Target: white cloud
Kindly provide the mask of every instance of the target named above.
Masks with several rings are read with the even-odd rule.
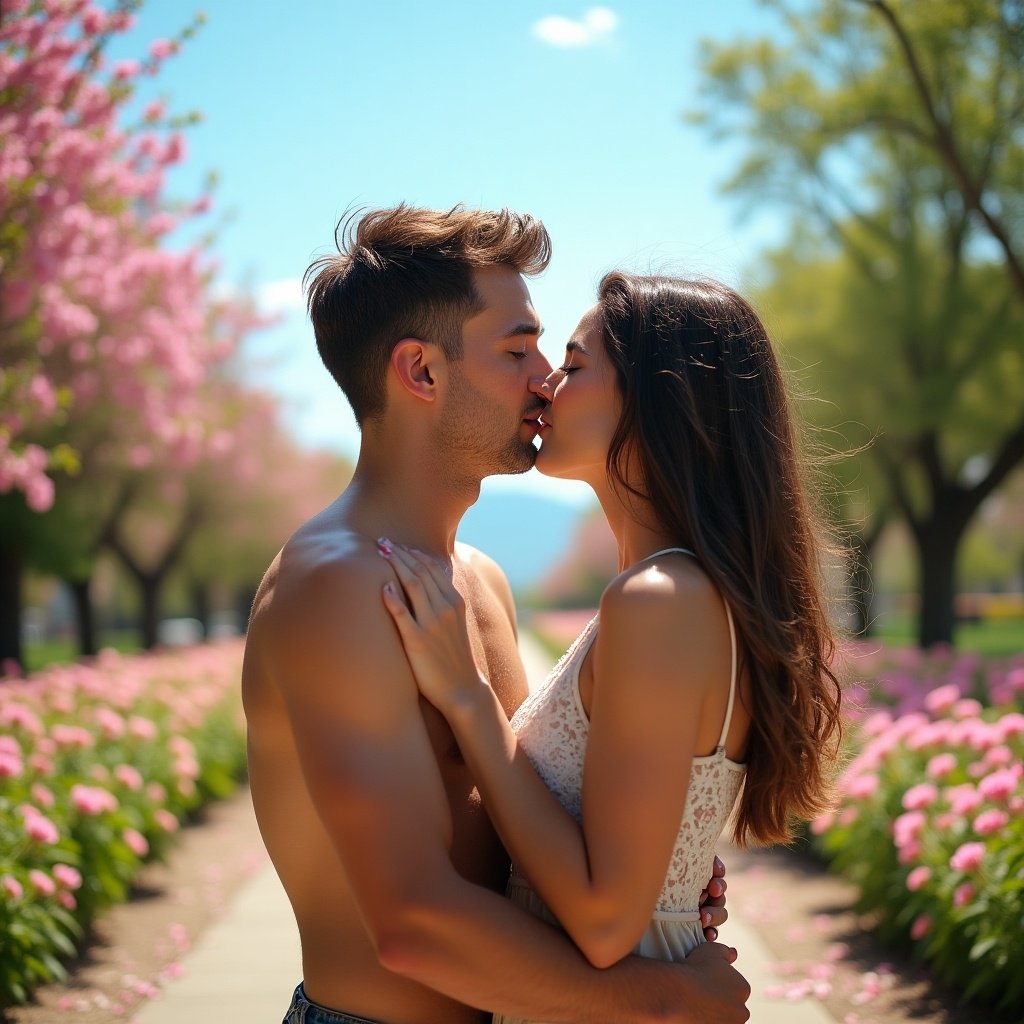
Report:
[[[605,7],[595,7],[587,10],[580,20],[575,20],[558,15],[546,16],[535,23],[532,28],[533,34],[542,41],[550,45],[561,47],[580,47],[593,45],[612,35],[618,26],[619,18],[615,12]]]
[[[297,278],[290,278],[265,283],[259,286],[256,291],[256,297],[258,308],[265,313],[291,313],[304,311],[305,305],[301,279]]]

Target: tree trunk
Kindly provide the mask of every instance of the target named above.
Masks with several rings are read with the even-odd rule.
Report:
[[[873,629],[873,579],[870,552],[864,544],[862,538],[856,537],[849,591],[849,599],[851,611],[851,620],[850,627],[852,635],[859,637],[869,637]]]
[[[151,650],[157,646],[159,638],[158,632],[159,618],[159,598],[163,574],[138,574],[136,578],[139,587],[142,645],[145,650]]]
[[[21,587],[23,572],[23,557],[17,546],[0,538],[0,662],[14,661],[20,669],[25,668],[21,640]]]
[[[957,551],[966,524],[940,516],[920,525],[914,532],[920,566],[920,614],[918,626],[919,647],[926,648],[939,643],[952,644],[954,637],[955,615],[955,570]]]
[[[97,651],[95,621],[91,599],[91,575],[82,579],[66,581],[72,595],[74,605],[79,653],[83,657],[95,655]]]
[[[204,638],[209,638],[210,632],[211,602],[209,584],[203,581],[193,581],[191,585],[191,591],[193,611],[193,615],[201,624]]]
[[[257,585],[249,584],[239,586],[236,599],[236,608],[240,621],[243,634],[247,631],[253,604],[258,589]]]
[[[192,533],[202,519],[203,511],[199,505],[191,504],[186,508],[176,533],[154,567],[149,569],[144,568],[123,542],[115,525],[106,531],[103,542],[118,558],[139,586],[142,644],[145,650],[150,650],[158,644],[159,606],[160,591],[165,580],[182,557]]]

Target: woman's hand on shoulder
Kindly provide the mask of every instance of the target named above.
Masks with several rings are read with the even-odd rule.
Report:
[[[472,704],[487,685],[480,675],[474,660],[467,627],[465,601],[452,582],[445,567],[425,554],[382,539],[378,544],[378,550],[394,570],[396,580],[385,584],[382,591],[383,603],[394,621],[421,694],[447,717]]]

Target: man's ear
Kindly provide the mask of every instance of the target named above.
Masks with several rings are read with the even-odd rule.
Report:
[[[391,365],[399,382],[406,391],[419,399],[432,402],[436,398],[439,373],[443,371],[444,359],[443,354],[437,345],[414,338],[406,338],[399,341],[392,350],[390,359]]]

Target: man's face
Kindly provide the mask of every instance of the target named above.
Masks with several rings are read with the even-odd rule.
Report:
[[[538,391],[551,366],[537,347],[541,326],[523,278],[511,267],[497,266],[474,270],[474,285],[485,307],[463,324],[463,359],[449,363],[450,383],[441,420],[440,445],[479,476],[526,472],[533,464],[537,454],[532,442],[538,431],[536,418],[545,404]]]

